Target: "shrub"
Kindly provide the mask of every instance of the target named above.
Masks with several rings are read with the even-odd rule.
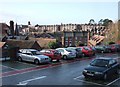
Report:
[[[109,42],[109,45],[114,44],[116,43],[114,42]]]
[[[49,41],[48,46],[50,49],[54,49],[59,47],[59,44],[56,42],[50,42]]]

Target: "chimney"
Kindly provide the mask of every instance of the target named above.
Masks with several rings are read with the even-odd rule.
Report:
[[[10,31],[12,36],[14,36],[14,22],[12,21],[10,21]]]
[[[31,25],[30,22],[31,21],[28,21],[28,25]]]
[[[15,35],[18,36],[19,36],[19,32],[18,27],[16,22],[15,31]]]

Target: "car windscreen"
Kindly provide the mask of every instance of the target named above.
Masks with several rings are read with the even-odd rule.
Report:
[[[38,51],[32,51],[30,52],[34,55],[40,55],[42,54]]]
[[[72,52],[72,50],[68,48],[64,49],[69,52]]]
[[[75,49],[78,51],[82,51],[82,49],[80,48]]]
[[[55,49],[54,54],[58,55],[56,54],[62,54],[57,50],[56,51]]]
[[[92,66],[105,67],[107,67],[109,63],[109,61],[108,60],[100,59],[96,59],[89,64]]]

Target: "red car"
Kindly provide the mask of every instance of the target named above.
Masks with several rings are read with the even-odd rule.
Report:
[[[49,56],[51,59],[51,61],[56,60],[58,61],[62,58],[61,53],[56,50],[52,49],[44,49],[40,51],[43,55]]]
[[[95,54],[91,48],[91,47],[84,46],[79,48],[83,49],[82,50],[83,55],[86,56],[91,56]]]

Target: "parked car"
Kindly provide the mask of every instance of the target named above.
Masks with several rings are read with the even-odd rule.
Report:
[[[110,47],[112,52],[120,52],[120,44],[113,44],[108,46]]]
[[[20,49],[18,55],[18,60],[21,61],[25,61],[34,62],[35,64],[44,63],[49,63],[51,59],[47,56],[40,54],[40,52],[34,49]]]
[[[75,51],[73,51],[67,48],[59,48],[55,49],[58,50],[61,54],[63,59],[73,59],[77,56],[76,55]]]
[[[111,52],[111,48],[109,46],[105,46],[99,45],[101,46],[95,46],[96,52],[101,53],[110,53]]]
[[[61,58],[62,57],[60,52],[56,50],[52,49],[44,49],[39,52],[45,55],[50,57],[52,62],[54,60],[55,60],[59,61]]]
[[[87,46],[82,46],[84,47],[78,47],[82,49],[83,56],[90,56],[94,55],[94,53],[92,49],[91,48]]]
[[[109,47],[111,52],[117,52],[117,50],[116,46],[112,44],[113,45],[108,45],[108,47]]]
[[[96,50],[94,46],[88,46],[92,51],[94,56],[96,54]]]
[[[90,65],[83,70],[83,74],[85,77],[86,78],[90,77],[93,78],[91,77],[96,78],[107,80],[109,76],[115,73],[115,74],[119,74],[119,64],[115,59],[111,58],[97,58],[99,59],[95,59],[89,64]]]
[[[76,58],[83,57],[85,55],[82,53],[82,49],[78,47],[68,47],[68,49],[75,51],[76,55]]]

